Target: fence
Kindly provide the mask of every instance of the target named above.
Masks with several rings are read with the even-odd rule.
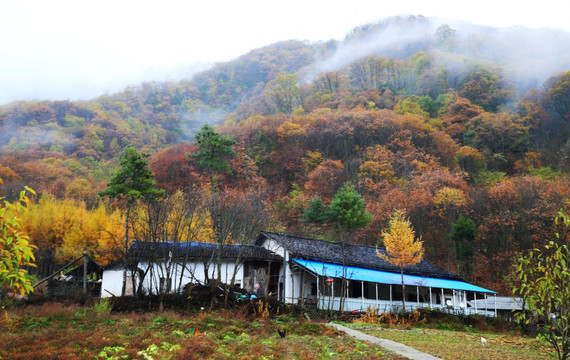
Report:
[[[369,306],[378,309],[379,313],[388,312],[397,312],[402,311],[402,301],[377,300],[360,298],[345,298],[343,311],[350,312],[355,311],[366,312]],[[413,311],[417,309],[426,308],[436,309],[445,312],[457,314],[470,315],[478,314],[479,315],[492,317],[496,315],[495,311],[487,309],[477,309],[460,304],[452,305],[431,304],[428,302],[423,302],[405,301],[406,311]],[[321,296],[316,304],[318,309],[323,310],[331,310],[335,311],[339,310],[341,302],[341,297]]]

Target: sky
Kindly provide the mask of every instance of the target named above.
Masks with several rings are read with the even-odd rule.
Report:
[[[518,1],[483,0],[469,2],[426,0],[349,0],[291,0],[285,1],[249,0],[212,0],[208,1],[176,0],[103,0],[93,1],[71,0],[8,0],[0,2],[0,82],[0,105],[17,100],[79,100],[92,98],[104,93],[118,92],[128,85],[135,85],[143,81],[179,80],[216,62],[229,61],[253,49],[279,41],[292,39],[314,41],[341,40],[354,27],[397,15],[418,15],[463,20],[476,24],[497,27],[523,26],[533,28],[549,27],[570,32],[570,22],[566,19],[570,10],[570,1],[545,0],[529,3]]]

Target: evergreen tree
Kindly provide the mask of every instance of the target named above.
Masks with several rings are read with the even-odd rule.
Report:
[[[112,176],[105,190],[98,192],[98,195],[102,197],[107,196],[111,198],[126,199],[125,231],[124,240],[124,260],[123,283],[121,296],[125,296],[126,284],[126,273],[128,261],[128,241],[129,219],[130,211],[133,205],[139,200],[152,201],[164,196],[164,191],[156,188],[152,173],[148,166],[148,160],[149,154],[145,153],[140,153],[133,147],[127,146],[124,153],[119,160],[121,167]]]
[[[339,306],[339,311],[343,310],[346,291],[346,282],[345,233],[349,231],[366,227],[374,216],[366,210],[364,199],[355,189],[353,183],[347,182],[343,186],[335,195],[327,209],[318,195],[308,203],[308,206],[303,215],[302,221],[313,223],[328,223],[338,226],[341,249],[341,254],[343,261],[343,272],[341,286],[341,300]]]
[[[460,266],[462,273],[468,278],[470,278],[473,270],[473,259],[474,251],[472,243],[477,234],[476,226],[473,220],[466,218],[462,214],[452,226],[452,230],[449,235],[450,239],[454,240],[456,259]]]
[[[301,221],[304,223],[322,224],[328,221],[328,215],[326,206],[323,202],[321,197],[319,195],[315,195],[315,197],[308,202],[307,207],[303,213]]]
[[[221,259],[222,247],[224,240],[221,229],[222,224],[221,215],[218,211],[221,207],[216,205],[216,195],[217,175],[231,172],[229,161],[236,154],[233,148],[235,141],[225,136],[221,136],[211,125],[205,124],[195,136],[195,142],[198,150],[190,156],[198,159],[198,163],[207,169],[210,181],[211,192],[210,197],[210,213],[215,232],[217,247],[217,282],[221,283]]]
[[[210,124],[204,124],[195,137],[195,143],[197,147],[197,151],[193,154],[191,156],[198,159],[198,163],[206,168],[213,187],[217,179],[214,177],[218,174],[229,173],[231,172],[228,159],[234,157],[236,153],[233,149],[235,141],[225,136],[221,136]]]
[[[353,183],[347,182],[335,195],[329,206],[328,213],[328,217],[330,221],[338,225],[344,230],[354,230],[365,227],[369,224],[373,217],[366,209],[364,200],[360,194],[355,189]]]

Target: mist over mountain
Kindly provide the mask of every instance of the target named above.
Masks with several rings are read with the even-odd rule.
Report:
[[[235,139],[234,156],[229,160],[231,171],[219,175],[225,204],[254,205],[263,210],[266,230],[337,240],[336,229],[325,224],[313,225],[300,221],[309,203],[320,199],[325,207],[347,181],[361,194],[374,220],[365,228],[351,233],[355,243],[375,245],[393,210],[405,208],[416,231],[426,245],[426,258],[484,286],[503,291],[514,252],[527,250],[553,240],[554,218],[570,197],[570,57],[570,34],[564,31],[513,27],[500,29],[444,19],[402,15],[355,28],[344,39],[318,42],[287,40],[254,49],[230,61],[216,63],[191,76],[192,69],[183,63],[177,71],[155,69],[146,79],[169,78],[165,81],[145,81],[133,84],[135,77],[120,81],[106,93],[82,100],[50,100],[14,101],[0,108],[0,195],[12,201],[26,185],[35,189],[43,201],[37,206],[52,206],[53,212],[39,210],[38,215],[64,213],[57,208],[64,206],[92,211],[101,201],[96,191],[104,189],[127,145],[149,154],[149,164],[158,186],[184,203],[183,197],[192,194],[192,207],[206,197],[211,176],[192,155],[197,151],[192,139],[204,124],[215,124],[216,131]],[[471,219],[475,230],[468,239],[451,237],[452,229],[461,220]],[[58,254],[64,239],[49,239],[46,246]],[[197,233],[211,234],[211,223],[198,223]],[[77,97],[89,96],[78,83]],[[40,227],[36,235],[48,232]],[[38,223],[52,225],[51,219]],[[69,245],[66,250],[83,248]],[[69,260],[78,257],[69,252]]]
[[[40,67],[23,59],[16,58],[13,62],[5,63],[4,69],[0,71],[2,82],[0,89],[0,105],[19,100],[31,101],[42,100],[89,100],[104,94],[110,94],[119,92],[130,86],[135,86],[144,81],[177,81],[188,78],[201,71],[210,68],[212,64],[197,62],[193,63],[177,64],[166,66],[150,66],[138,69],[126,68],[113,74],[100,73],[98,76],[88,79],[80,68],[63,67],[62,65],[47,63]]]
[[[343,41],[338,44],[336,52],[332,55],[318,60],[311,71],[313,75],[319,72],[340,69],[365,56],[380,56],[388,58],[406,58],[418,52],[447,53],[458,55],[484,62],[492,62],[503,65],[512,81],[521,87],[522,93],[532,87],[539,87],[551,75],[570,69],[570,59],[567,55],[570,50],[570,33],[561,30],[547,29],[530,29],[522,27],[496,28],[478,25],[456,20],[440,18],[426,18],[421,16],[391,18],[356,28]]]

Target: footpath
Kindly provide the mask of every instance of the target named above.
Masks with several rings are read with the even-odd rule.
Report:
[[[441,360],[440,358],[424,353],[400,343],[391,340],[383,339],[368,335],[363,333],[338,324],[329,323],[328,326],[331,326],[352,336],[360,340],[367,341],[372,343],[377,344],[401,356],[403,356],[413,360]]]

